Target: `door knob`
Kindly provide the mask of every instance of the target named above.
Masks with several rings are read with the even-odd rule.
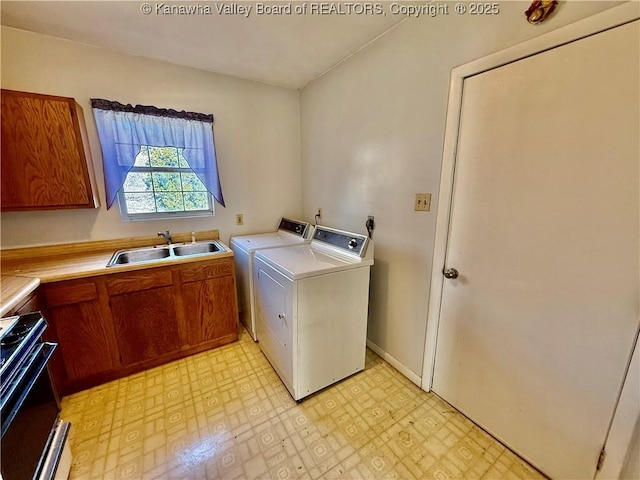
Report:
[[[449,268],[447,269],[443,269],[443,273],[446,278],[450,279],[454,279],[458,277],[459,273],[456,268]]]

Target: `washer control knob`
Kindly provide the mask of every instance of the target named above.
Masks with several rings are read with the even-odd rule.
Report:
[[[353,249],[357,247],[358,245],[357,239],[353,238],[349,240],[348,245],[349,249]]]

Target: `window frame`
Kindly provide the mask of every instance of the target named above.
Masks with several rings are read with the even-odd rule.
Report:
[[[164,220],[178,218],[193,218],[215,216],[215,205],[213,195],[209,191],[205,189],[208,205],[207,210],[190,210],[159,212],[129,213],[125,193],[145,193],[143,192],[125,192],[126,179],[125,182],[117,193],[120,215],[123,221],[135,221]],[[127,174],[140,172],[159,173],[195,173],[193,169],[189,167],[183,167],[153,166],[149,165],[137,166],[134,164]],[[172,148],[177,150],[178,158],[182,154],[179,147],[172,146],[168,147],[164,146],[142,145],[140,151],[136,156],[141,154],[143,148]],[[155,189],[148,193],[153,193],[157,206],[156,191]],[[184,193],[184,189],[178,191]]]

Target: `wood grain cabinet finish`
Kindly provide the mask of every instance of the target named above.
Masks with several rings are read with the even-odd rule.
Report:
[[[237,339],[237,320],[238,316],[235,280],[233,273],[233,263],[223,263],[186,268],[181,273],[181,286],[185,317],[187,321],[187,332],[189,344],[194,345],[214,341],[226,343]]]
[[[171,271],[167,269],[154,269],[148,272],[119,275],[106,281],[114,329],[121,363],[125,366],[150,360],[180,350],[184,342],[179,330],[179,323]]]
[[[97,206],[97,196],[92,182],[93,176],[82,109],[72,98],[43,95],[2,89],[1,94],[1,197],[0,208],[4,211],[75,208],[93,208]]]
[[[16,307],[7,313],[6,316],[22,315],[38,311],[42,311],[44,309],[44,305],[40,296],[36,290],[30,294],[23,299]]]
[[[62,357],[66,374],[65,382],[72,383],[107,372],[111,371],[115,368],[109,324],[105,320],[104,310],[100,301],[98,293],[98,284],[94,281],[83,280],[49,284],[44,287],[44,294],[47,305],[47,319],[55,331]]]
[[[238,316],[233,258],[224,258],[215,260],[147,269],[99,276],[90,278],[49,283],[41,286],[46,302],[47,317],[60,345],[64,367],[56,382],[62,394],[68,394],[205,350],[237,340]]]

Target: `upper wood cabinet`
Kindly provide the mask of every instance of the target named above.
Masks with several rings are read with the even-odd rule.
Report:
[[[1,210],[6,211],[76,208],[93,208],[98,206],[98,199],[93,180],[93,171],[82,109],[73,98],[60,97],[13,91],[2,89],[1,94]]]

